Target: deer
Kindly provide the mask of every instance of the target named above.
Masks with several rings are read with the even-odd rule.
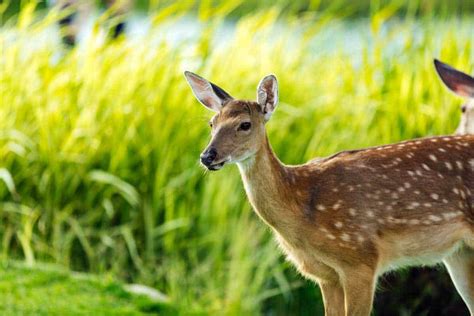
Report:
[[[460,123],[456,131],[456,134],[474,134],[474,78],[458,70],[447,64],[435,59],[434,64],[438,74],[444,84],[453,92],[457,95],[466,99],[467,99],[467,102],[461,106],[461,118]]]
[[[235,99],[219,86],[189,71],[185,71],[184,75],[196,99],[215,114],[209,122],[211,140],[200,156],[201,164],[210,171],[218,171],[228,164],[237,164],[247,197],[259,218],[269,226],[286,257],[304,277],[318,284],[322,293],[325,315],[370,315],[378,276],[386,272],[407,266],[444,263],[458,291],[473,316],[474,308],[474,135],[456,135],[420,138],[387,145],[344,151],[299,165],[286,165],[279,160],[272,149],[265,128],[278,104],[278,83],[275,74],[267,75],[258,83],[256,101]]]

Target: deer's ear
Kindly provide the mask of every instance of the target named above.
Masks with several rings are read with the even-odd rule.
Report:
[[[273,113],[277,105],[278,101],[278,83],[276,77],[272,74],[263,78],[260,82],[257,89],[257,102],[261,107],[263,114],[264,112],[265,121],[268,121]]]
[[[232,100],[232,97],[225,91],[221,88],[216,85],[193,73],[185,70],[184,74],[196,98],[205,106],[209,109],[214,111],[219,112],[227,101]]]
[[[458,95],[463,97],[470,98],[474,98],[474,78],[462,72],[457,70],[450,66],[436,59],[435,58],[434,63],[435,67],[441,79],[446,86],[452,91]]]

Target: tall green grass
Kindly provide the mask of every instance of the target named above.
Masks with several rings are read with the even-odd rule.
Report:
[[[155,26],[146,38],[102,43],[97,33],[82,48],[65,51],[57,44],[34,44],[56,17],[52,13],[42,18],[26,7],[21,12],[17,22],[1,29],[0,94],[0,232],[2,257],[22,257],[31,264],[38,260],[52,261],[74,269],[98,272],[109,271],[124,279],[147,283],[166,293],[182,312],[235,314],[256,313],[278,306],[281,313],[290,308],[310,312],[322,304],[314,286],[301,280],[284,261],[268,230],[253,213],[247,202],[236,167],[229,166],[217,173],[208,174],[198,164],[199,153],[208,141],[209,133],[206,122],[210,115],[194,98],[182,75],[183,69],[193,70],[223,87],[236,97],[253,99],[259,78],[274,72],[279,80],[281,102],[268,127],[271,142],[279,157],[286,163],[300,163],[315,156],[325,156],[339,150],[375,145],[420,136],[451,133],[457,124],[459,101],[442,87],[433,69],[432,58],[438,57],[468,72],[473,70],[473,21],[467,18],[443,20],[428,18],[386,21],[395,12],[386,6],[376,11],[369,20],[362,20],[367,32],[362,51],[357,53],[338,44],[333,50],[324,51],[314,43],[313,36],[331,25],[331,13],[325,12],[304,19],[282,18],[278,8],[242,17],[221,45],[216,46],[212,39],[224,16],[205,20],[203,31],[195,40],[176,45],[167,41],[155,42],[151,38],[170,17],[155,16]],[[294,288],[307,287],[312,294],[303,294]]]

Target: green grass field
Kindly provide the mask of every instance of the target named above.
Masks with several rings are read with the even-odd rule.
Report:
[[[280,86],[280,104],[268,127],[270,140],[280,159],[286,163],[301,163],[315,156],[325,156],[341,150],[381,144],[421,136],[452,133],[458,122],[460,100],[446,90],[437,77],[431,61],[436,57],[468,72],[473,72],[474,49],[473,18],[468,16],[441,18],[430,15],[392,18],[399,9],[394,1],[356,22],[364,28],[362,49],[356,52],[338,43],[331,43],[334,49],[324,50],[326,43],[317,43],[318,35],[333,23],[333,12],[329,10],[302,16],[284,15],[277,7],[245,15],[237,19],[234,30],[218,46],[213,39],[222,27],[227,12],[201,17],[203,29],[195,39],[177,44],[152,39],[173,16],[164,10],[155,12],[151,33],[142,38],[102,43],[96,34],[80,48],[67,51],[54,41],[42,41],[44,34],[57,17],[51,14],[39,19],[33,7],[25,6],[16,20],[8,22],[0,30],[1,59],[0,64],[0,233],[2,258],[21,258],[30,263],[45,261],[75,270],[109,274],[124,281],[141,282],[164,291],[180,313],[215,314],[257,314],[262,312],[283,313],[293,310],[302,315],[322,312],[319,293],[315,286],[301,279],[283,259],[269,231],[253,212],[246,199],[236,166],[228,166],[218,173],[209,174],[199,166],[198,157],[210,137],[207,121],[211,115],[194,98],[183,77],[183,70],[191,70],[208,78],[239,98],[253,99],[259,79],[270,72],[277,75]],[[128,302],[106,296],[90,303],[134,312]],[[15,306],[17,292],[13,292],[10,305],[2,306],[12,312],[21,311],[48,312],[45,306]],[[349,30],[352,22],[342,20],[342,31]],[[0,285],[11,292],[7,279]],[[52,297],[62,289],[50,288]],[[83,286],[73,282],[72,288]]]
[[[133,295],[125,290],[124,286],[110,277],[100,277],[79,273],[71,273],[58,266],[41,264],[33,268],[17,262],[2,262],[0,269],[0,289],[2,293],[0,300],[0,314],[5,315],[143,315],[160,313],[167,314],[173,314],[172,308],[163,303],[157,303],[142,295]]]

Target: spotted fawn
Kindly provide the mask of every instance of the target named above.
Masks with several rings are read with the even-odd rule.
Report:
[[[185,76],[199,102],[216,113],[210,121],[212,139],[200,158],[203,165],[210,170],[220,170],[225,164],[236,163],[240,171],[248,198],[258,216],[271,228],[282,250],[302,275],[318,283],[322,291],[326,315],[370,315],[377,277],[387,271],[410,265],[444,263],[472,315],[474,308],[474,135],[462,135],[422,138],[389,145],[340,152],[329,157],[310,161],[304,164],[292,166],[283,164],[275,155],[270,145],[265,128],[277,106],[278,98],[278,87],[275,75],[265,76],[258,85],[256,101],[238,100],[216,85],[191,72],[185,72]]]

